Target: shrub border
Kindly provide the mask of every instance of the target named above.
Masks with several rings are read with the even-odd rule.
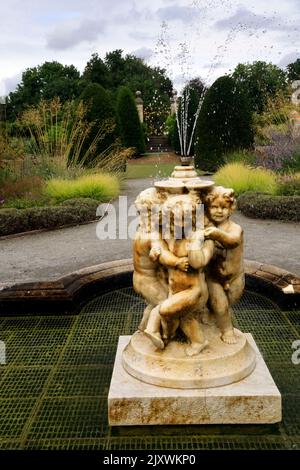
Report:
[[[6,239],[17,238],[26,235],[31,235],[41,233],[48,231],[58,230],[64,228],[68,228],[88,224],[97,222],[107,215],[107,212],[106,212],[100,216],[95,218],[95,214],[91,217],[86,217],[87,213],[83,214],[83,221],[79,221],[68,223],[63,223],[57,219],[57,225],[30,230],[22,231],[18,231],[10,233],[3,235],[0,234],[0,241]],[[42,209],[46,212],[48,207],[51,207],[51,211],[53,208],[57,208],[57,215],[59,215],[61,208],[70,208],[70,210],[75,207],[67,204],[64,205],[63,202],[62,204],[55,206],[51,206],[33,207],[28,209],[32,213],[38,214]],[[21,213],[21,211],[27,211],[27,209],[21,209],[8,208],[9,211],[15,211],[16,217],[18,217],[18,213]],[[6,210],[5,208],[0,210],[0,218],[3,214],[1,212]],[[99,201],[99,205],[103,202]],[[8,221],[10,216],[8,215]]]
[[[300,196],[281,196],[249,191],[242,194],[238,197],[237,204],[239,210],[247,217],[261,219],[269,219],[293,222],[300,222]]]

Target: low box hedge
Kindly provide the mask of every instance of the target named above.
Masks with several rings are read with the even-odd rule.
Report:
[[[300,221],[300,196],[285,196],[271,195],[253,192],[247,192],[238,197],[238,209],[245,215],[252,218],[269,219],[273,219],[298,222]]]
[[[0,236],[42,229],[51,229],[68,225],[75,225],[81,223],[88,222],[96,219],[96,211],[101,201],[99,201],[88,198],[81,198],[68,200],[59,205],[43,207],[35,207],[24,209],[16,209],[12,208],[0,210]]]

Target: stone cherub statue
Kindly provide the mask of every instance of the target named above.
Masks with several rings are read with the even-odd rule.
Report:
[[[163,350],[168,342],[173,339],[179,327],[184,333],[189,343],[186,348],[186,354],[190,356],[199,354],[208,344],[202,331],[199,313],[202,313],[203,322],[207,324],[206,305],[208,305],[211,319],[216,321],[221,333],[221,339],[226,343],[231,344],[236,342],[232,321],[230,306],[240,298],[244,289],[243,252],[243,232],[240,226],[229,219],[235,207],[235,202],[233,190],[220,187],[215,187],[204,195],[205,209],[207,224],[204,230],[195,230],[195,217],[197,206],[201,200],[190,193],[167,197],[153,187],[143,191],[136,200],[136,206],[140,215],[140,222],[133,245],[134,261],[134,271],[133,282],[135,290],[144,297],[147,303],[139,329],[145,333],[157,348]],[[152,221],[154,204],[159,208],[159,223],[155,225]],[[184,223],[186,213],[192,214],[192,223],[188,230]],[[166,223],[162,224],[163,218]]]
[[[214,243],[208,240],[203,243],[203,231],[194,231],[192,226],[188,227],[189,224],[184,224],[184,215],[190,211],[191,217],[196,211],[196,203],[188,193],[183,195],[170,197],[163,205],[162,210],[165,220],[169,219],[164,228],[168,235],[160,240],[161,248],[161,253],[158,259],[161,264],[168,267],[168,279],[169,293],[168,298],[161,302],[151,311],[148,323],[144,332],[158,348],[164,349],[166,343],[173,338],[179,326],[186,336],[189,343],[186,348],[186,354],[190,356],[198,354],[208,343],[204,337],[199,319],[198,314],[205,306],[208,299],[208,291],[205,279],[204,268],[212,257],[214,250]],[[174,255],[180,259],[188,260],[188,269],[179,270],[177,265],[170,265],[170,260]],[[161,326],[163,331],[163,339],[161,335]],[[176,230],[176,219],[179,223]]]
[[[236,343],[231,315],[230,306],[239,300],[243,292],[245,284],[243,257],[243,229],[229,218],[235,208],[234,190],[225,188],[219,186],[212,189],[207,195],[205,199],[205,207],[207,216],[214,225],[206,228],[204,233],[206,238],[215,241],[215,254],[212,260],[207,267],[206,272],[206,277],[209,293],[209,305],[213,314],[215,315],[218,325],[221,331],[221,338],[226,343]]]
[[[162,200],[160,195],[155,188],[149,188],[139,194],[135,202],[137,210],[140,216],[140,221],[133,244],[133,261],[134,265],[133,284],[135,291],[144,297],[148,305],[145,309],[139,328],[142,332],[145,330],[151,310],[168,297],[168,289],[167,274],[163,266],[177,268],[184,271],[188,269],[188,259],[183,257],[178,257],[164,249],[162,254],[162,242],[160,234],[156,232],[155,224],[151,223],[151,210],[155,205],[159,206]],[[160,264],[158,260],[160,256],[164,261],[164,266]]]
[[[133,245],[134,271],[133,282],[135,290],[148,302],[138,331],[133,334],[123,352],[122,361],[125,370],[136,378],[155,385],[179,388],[202,388],[228,384],[248,376],[255,366],[255,353],[246,336],[234,328],[232,322],[231,307],[241,296],[245,285],[243,262],[243,229],[229,218],[235,207],[234,190],[217,186],[212,182],[195,176],[193,167],[176,167],[178,171],[171,178],[156,183],[156,187],[143,191],[136,200],[140,221]],[[197,210],[203,202],[204,208],[202,224],[197,225]],[[151,218],[153,205],[157,207],[158,222],[153,225]],[[191,213],[191,223],[185,224],[185,216]]]

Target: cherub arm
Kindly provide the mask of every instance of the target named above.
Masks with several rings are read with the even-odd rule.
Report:
[[[243,232],[242,228],[238,225],[234,224],[231,228],[230,232],[226,232],[223,230],[216,227],[208,227],[204,232],[206,238],[212,240],[218,241],[225,249],[235,248],[241,244],[243,236]]]
[[[149,257],[154,261],[158,259],[160,263],[167,267],[173,267],[173,268],[177,267],[183,271],[187,271],[189,265],[187,257],[178,257],[171,252],[166,246],[162,240],[157,240],[151,244],[152,246]]]
[[[201,234],[196,232],[190,242],[190,246],[188,252],[188,256],[189,264],[195,269],[203,268],[208,264],[212,257],[214,252],[214,242],[211,240],[205,240],[203,243],[203,231]]]

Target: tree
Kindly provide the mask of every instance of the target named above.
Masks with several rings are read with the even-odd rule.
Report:
[[[94,53],[89,61],[88,61],[82,76],[81,78],[87,82],[96,83],[106,88],[110,88],[109,73],[107,66],[97,53]]]
[[[281,90],[284,91],[287,89],[287,83],[286,76],[283,70],[271,63],[267,63],[263,61],[257,61],[252,64],[238,64],[233,73],[232,77],[240,88],[243,94],[247,94],[250,106],[252,112],[263,113],[269,99],[275,94]]]
[[[113,106],[105,89],[99,84],[92,83],[87,86],[80,97],[80,101],[82,101],[87,108],[85,116],[88,122],[92,124],[91,132],[85,142],[84,148],[82,150],[82,154],[83,156],[94,140],[100,129],[103,129],[104,134],[102,139],[98,141],[95,156],[98,156],[112,145],[116,138],[115,126],[116,122],[116,115]]]
[[[247,98],[236,85],[234,80],[228,76],[224,76],[215,81],[211,87],[206,93],[198,120],[196,134],[196,146],[195,163],[197,168],[213,171],[223,163],[223,156],[228,152],[241,149],[250,148],[253,144],[254,135],[253,133],[251,112],[249,108]]]
[[[120,87],[118,91],[117,102],[117,112],[119,128],[122,141],[122,144],[126,147],[136,147],[136,154],[140,154],[145,152],[145,143],[141,124],[139,118],[134,97],[132,93],[128,87]]]
[[[297,59],[296,61],[287,65],[287,73],[289,81],[300,80],[300,59]]]
[[[47,100],[51,100],[56,97],[59,97],[62,103],[78,96],[80,89],[79,85],[80,79],[80,73],[73,65],[65,66],[55,61],[51,62],[46,62],[39,66],[27,69],[22,75],[22,81],[17,87],[16,91],[9,94],[9,101],[8,105],[10,118],[14,118],[25,109],[30,106],[37,106],[41,99]]]

